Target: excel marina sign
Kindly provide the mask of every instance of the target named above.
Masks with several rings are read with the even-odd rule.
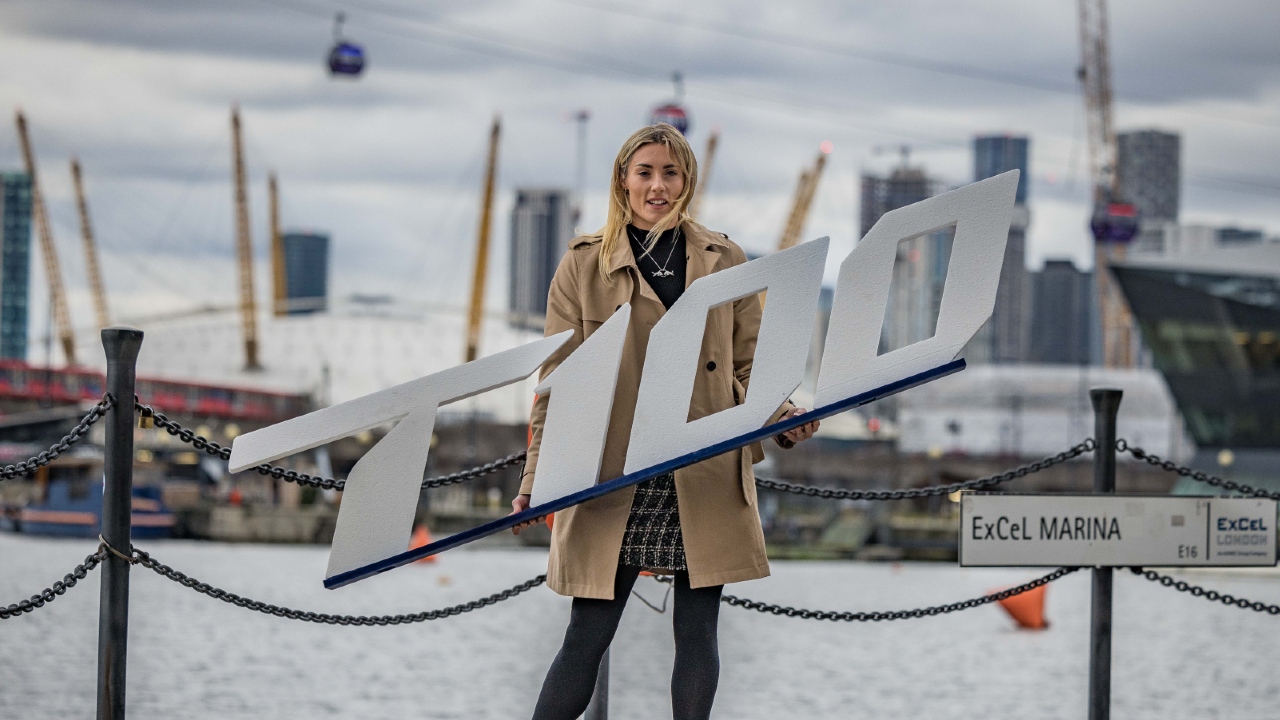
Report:
[[[1276,562],[1276,499],[1175,496],[998,494],[973,493],[961,496],[960,565],[965,566],[1164,566],[1274,566]]]

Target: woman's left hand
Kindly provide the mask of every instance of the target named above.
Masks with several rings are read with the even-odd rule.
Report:
[[[820,420],[814,420],[810,422],[788,431],[781,434],[793,443],[801,442],[812,437],[820,425]],[[807,411],[806,409],[797,407],[786,414],[781,418],[783,420],[801,415]]]

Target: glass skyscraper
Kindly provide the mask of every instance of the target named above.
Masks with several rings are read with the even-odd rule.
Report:
[[[32,204],[30,177],[24,172],[14,173],[0,173],[0,215],[3,225],[0,241],[0,358],[27,360],[29,281]]]
[[[289,314],[306,314],[327,310],[328,286],[328,268],[330,237],[326,234],[315,232],[290,232],[282,234],[285,266],[286,294]]]

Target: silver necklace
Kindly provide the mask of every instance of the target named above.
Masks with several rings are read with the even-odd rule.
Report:
[[[674,276],[674,272],[668,269],[668,267],[674,254],[674,251],[680,237],[678,228],[673,235],[672,246],[667,259],[660,267],[650,253],[646,252],[643,256],[648,258],[657,269],[650,273],[651,277],[658,278],[669,277]]]

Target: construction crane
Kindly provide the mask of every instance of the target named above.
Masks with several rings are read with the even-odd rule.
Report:
[[[86,270],[90,285],[99,329],[108,327],[110,323],[104,286],[85,196],[80,165],[76,158],[72,158],[70,164],[80,223],[84,250],[86,259]]]
[[[702,201],[705,196],[708,182],[710,178],[719,139],[719,131],[717,127],[710,132],[702,161],[699,165],[699,173],[698,184],[691,202],[689,212],[690,217],[696,220],[700,212]]]
[[[41,247],[47,281],[49,286],[51,307],[57,333],[68,365],[77,365],[76,348],[60,266],[50,224],[38,180],[35,161],[24,116],[19,109],[15,118],[25,166],[30,181],[32,209]]]
[[[470,362],[478,358],[478,353],[484,301],[491,222],[495,183],[497,155],[501,124],[500,117],[495,116],[491,129],[479,224],[467,330],[464,362]]]
[[[820,149],[812,167],[802,170],[790,213],[778,244],[778,250],[784,250],[794,246],[798,243],[812,203],[827,157],[833,149],[831,141],[825,141],[820,144]]]
[[[1117,167],[1118,156],[1113,117],[1106,0],[1078,0],[1081,62],[1078,72],[1084,102],[1088,137],[1089,167],[1093,189],[1093,208],[1090,225],[1095,241],[1095,277],[1102,343],[1103,365],[1110,367],[1132,367],[1134,359],[1133,321],[1130,311],[1114,280],[1107,271],[1108,266],[1125,259],[1127,245],[1139,229],[1136,209],[1120,196]]]
[[[282,235],[280,228],[278,187],[276,174],[272,172],[268,177],[269,217],[271,244],[271,256],[273,287],[273,314],[277,317],[286,316],[289,311],[285,257]]]
[[[257,321],[252,269],[253,255],[242,144],[241,124],[238,106],[233,104],[231,116],[233,163],[234,206],[236,225],[240,300],[245,358],[245,371],[261,370],[258,353]]]

